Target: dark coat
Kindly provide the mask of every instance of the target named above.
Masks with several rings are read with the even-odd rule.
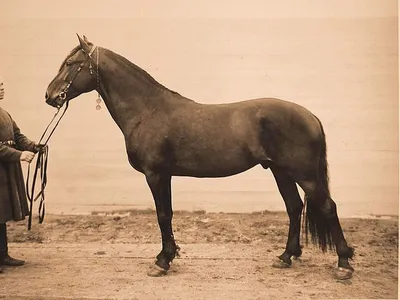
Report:
[[[23,151],[37,152],[36,150],[35,143],[23,135],[17,125],[6,111],[1,108],[0,109],[0,224],[12,220],[16,221],[23,220],[29,213],[27,199],[23,174],[20,162],[20,157]],[[1,143],[6,141],[14,141],[17,146],[12,146],[1,144]]]

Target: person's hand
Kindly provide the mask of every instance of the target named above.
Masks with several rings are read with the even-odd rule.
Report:
[[[35,151],[38,152],[42,152],[46,149],[47,145],[43,144],[35,144]]]
[[[32,161],[35,155],[33,152],[27,151],[23,151],[20,158],[20,161],[25,161],[29,163]]]

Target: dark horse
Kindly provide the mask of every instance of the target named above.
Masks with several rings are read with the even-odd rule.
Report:
[[[51,81],[46,92],[46,101],[49,105],[60,108],[65,103],[83,93],[95,90],[101,95],[112,117],[124,135],[129,162],[133,168],[144,174],[153,195],[162,239],[162,249],[148,275],[165,275],[179,248],[175,242],[171,222],[173,215],[171,203],[171,176],[212,177],[225,177],[243,172],[259,164],[266,169],[271,169],[285,203],[290,222],[286,247],[274,267],[290,267],[292,256],[299,257],[302,253],[300,242],[301,216],[303,209],[303,203],[297,190],[296,183],[305,191],[305,233],[310,232],[312,241],[324,251],[335,248],[338,256],[338,267],[333,275],[339,279],[351,278],[353,270],[348,261],[353,257],[353,249],[347,246],[338,217],[335,203],[330,196],[328,182],[325,133],[319,119],[306,109],[293,103],[273,98],[257,99],[228,104],[205,105],[193,101],[161,85],[146,72],[123,57],[107,49],[96,46],[78,35],[80,45],[74,48],[62,64],[56,77]]]

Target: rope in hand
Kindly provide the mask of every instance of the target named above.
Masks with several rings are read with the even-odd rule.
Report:
[[[43,133],[38,143],[40,147],[36,161],[36,165],[33,174],[32,183],[29,187],[30,179],[30,171],[31,163],[29,163],[27,173],[26,187],[27,197],[30,203],[29,215],[28,222],[28,230],[31,230],[32,223],[33,203],[40,198],[40,202],[38,211],[39,215],[39,221],[40,225],[43,222],[45,214],[45,190],[47,183],[47,170],[49,150],[47,143],[51,137],[61,120],[68,108],[69,101],[67,101],[64,109],[61,115],[56,122],[53,128],[50,130],[50,126],[53,123],[60,111],[59,108]],[[36,183],[39,171],[40,171],[40,189],[39,193],[35,197],[35,191]],[[47,138],[45,138],[46,134],[49,130],[51,131]]]

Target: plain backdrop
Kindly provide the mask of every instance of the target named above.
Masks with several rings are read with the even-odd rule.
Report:
[[[85,34],[94,44],[116,51],[144,69],[165,86],[201,103],[225,103],[260,97],[276,97],[295,102],[308,108],[322,120],[327,136],[332,194],[338,205],[339,216],[378,214],[398,214],[398,17],[397,0],[376,0],[220,1],[69,1],[65,3],[50,1],[10,1],[0,0],[0,73],[5,80],[6,95],[1,105],[9,111],[27,136],[37,140],[56,111],[44,103],[45,90],[70,50],[78,44],[76,33]],[[67,113],[50,142],[50,159],[48,173],[47,208],[50,213],[86,213],[93,210],[155,207],[143,176],[128,165],[122,135],[105,109],[95,111],[97,93],[93,92],[73,100]],[[249,171],[231,178],[211,179],[173,178],[174,209],[204,209],[208,211],[228,211],[281,210],[285,209],[270,171],[257,167]]]

